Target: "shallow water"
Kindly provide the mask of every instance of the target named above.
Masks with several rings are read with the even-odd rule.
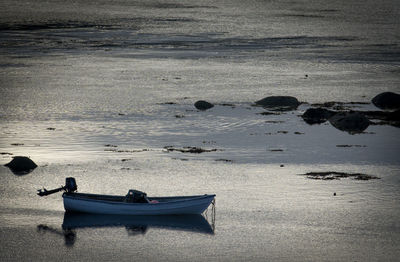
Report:
[[[371,125],[361,134],[351,135],[336,129],[328,123],[310,126],[299,117],[311,104],[331,101],[354,102],[370,102],[371,98],[383,91],[400,92],[398,19],[400,7],[396,1],[180,1],[52,1],[1,1],[0,6],[0,151],[0,164],[8,163],[15,155],[28,156],[40,166],[27,175],[14,175],[8,168],[0,166],[0,203],[0,257],[2,261],[63,260],[98,261],[143,259],[147,261],[266,261],[396,261],[400,253],[400,210],[400,137],[398,128],[385,125]],[[35,191],[43,187],[55,188],[63,184],[67,176],[76,177],[80,192],[124,195],[132,187],[152,195],[183,195],[216,193],[215,222],[209,209],[205,218],[165,218],[133,223],[120,218],[89,218],[89,226],[63,231],[62,225],[72,220],[64,215],[60,193],[39,199]],[[292,95],[305,102],[296,110],[273,115],[261,115],[264,109],[252,106],[253,102],[270,95]],[[337,180],[313,180],[300,175],[311,171],[333,171],[374,175],[381,179],[361,181],[348,178]],[[178,148],[192,146],[217,150],[198,154],[168,152],[167,146]],[[192,103],[202,99],[215,103],[215,108],[202,112],[197,111]],[[357,110],[379,110],[371,104],[358,103],[344,106]]]

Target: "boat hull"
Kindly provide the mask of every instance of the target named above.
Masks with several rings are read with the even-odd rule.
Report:
[[[187,196],[189,197],[169,197],[161,198],[163,197],[153,198],[153,199],[158,201],[158,203],[130,203],[119,201],[111,201],[95,199],[86,197],[88,194],[71,193],[73,194],[64,194],[63,197],[64,207],[66,211],[73,212],[78,212],[98,214],[131,215],[165,215],[188,214],[200,214],[204,212],[214,199],[215,195]]]

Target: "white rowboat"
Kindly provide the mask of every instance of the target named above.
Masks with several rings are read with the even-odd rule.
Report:
[[[215,194],[209,195],[181,196],[173,197],[147,197],[148,201],[144,203],[130,202],[126,201],[126,196],[96,195],[98,194],[68,193],[64,193],[63,196],[64,207],[66,211],[99,214],[130,215],[162,215],[185,214],[202,214],[213,201],[215,197]]]
[[[190,214],[200,214],[204,212],[211,203],[215,204],[215,194],[207,195],[180,196],[166,197],[147,197],[146,193],[135,190],[130,190],[126,196],[103,195],[97,194],[77,193],[77,185],[74,177],[66,177],[66,185],[52,190],[43,189],[38,191],[38,196],[46,196],[61,191],[66,191],[62,194],[65,211],[70,212],[76,212],[96,214],[123,215],[167,215]]]

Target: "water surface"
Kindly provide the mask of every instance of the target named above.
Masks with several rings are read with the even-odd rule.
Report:
[[[40,166],[27,175],[17,176],[4,166],[0,168],[1,181],[0,186],[0,256],[2,261],[65,260],[130,261],[134,258],[149,261],[206,261],[396,261],[400,253],[399,194],[400,178],[400,137],[398,128],[385,125],[370,125],[364,133],[352,135],[336,129],[328,123],[310,126],[299,117],[311,104],[330,101],[362,102],[345,106],[355,110],[379,110],[367,102],[383,91],[400,92],[398,19],[400,12],[399,1],[191,1],[21,1],[0,2],[0,163],[5,164],[17,155],[29,156]],[[55,188],[63,184],[67,176],[76,177],[80,192],[125,195],[130,187],[145,191],[150,195],[183,195],[215,193],[217,202],[214,221],[210,209],[204,217],[151,219],[138,223],[135,219],[78,217],[77,221],[89,221],[87,226],[62,227],[72,221],[64,212],[60,194],[41,198],[34,194],[42,187]],[[270,95],[293,95],[304,103],[296,110],[274,115],[260,115],[266,110],[251,105],[256,101]],[[311,171],[333,171],[374,175],[381,179],[362,181],[349,178],[338,180],[312,180],[300,175]],[[195,154],[166,151],[167,146],[178,148],[194,146],[217,151]],[[202,99],[214,103],[216,107],[204,112],[197,111],[192,103]]]

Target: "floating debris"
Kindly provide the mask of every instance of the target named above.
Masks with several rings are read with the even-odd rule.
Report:
[[[159,105],[174,105],[178,103],[175,102],[165,102],[161,103],[156,103]]]
[[[228,162],[232,163],[233,161],[234,160],[224,159],[215,159],[215,161],[222,162]]]
[[[350,145],[345,144],[341,145],[336,145],[336,147],[368,147],[365,145]]]
[[[271,149],[268,151],[275,152],[281,152],[285,150],[281,149]]]
[[[173,158],[171,159],[176,160],[187,161],[190,159],[184,158]]]
[[[212,141],[202,141],[203,144],[216,144],[216,141],[210,140]]]
[[[356,180],[365,180],[376,179],[380,179],[379,177],[371,175],[360,173],[349,173],[341,172],[330,171],[326,172],[310,172],[305,174],[301,174],[299,175],[305,176],[310,179],[323,180],[339,180],[342,178],[352,178]]]
[[[207,152],[214,152],[219,150],[217,149],[206,149],[195,147],[190,147],[176,148],[172,146],[166,146],[163,148],[167,150],[167,152],[177,151],[183,153],[198,153],[196,154]]]
[[[264,122],[267,123],[271,123],[275,124],[279,123],[283,123],[286,121],[282,121],[278,120],[280,121],[276,120],[268,120]]]
[[[256,114],[263,115],[280,115],[283,113],[279,112],[275,112],[265,111],[266,112],[261,112]]]
[[[46,129],[52,131],[56,130],[56,128],[50,127],[49,127]]]
[[[143,152],[150,151],[150,149],[146,149],[130,150],[119,150],[114,148],[110,148],[108,149],[104,149],[104,151],[109,152],[125,153],[134,153]]]
[[[230,107],[232,108],[235,108],[236,106],[236,105],[228,103],[221,103],[223,104],[219,104],[217,105]]]
[[[287,131],[277,131],[277,133],[282,134],[287,134],[289,132]]]
[[[21,143],[13,143],[10,145],[15,146],[22,146],[25,144]]]

